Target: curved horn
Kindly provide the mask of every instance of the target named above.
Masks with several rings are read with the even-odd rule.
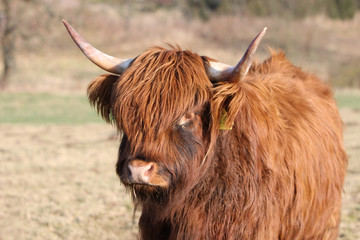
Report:
[[[64,20],[62,21],[70,35],[74,41],[85,55],[88,59],[101,68],[111,73],[119,75],[123,73],[129,66],[133,59],[122,59],[113,57],[102,52],[98,50],[92,46],[78,33],[75,30],[71,25]]]
[[[210,80],[215,82],[220,81],[226,81],[237,82],[244,78],[246,75],[254,59],[255,53],[257,48],[259,44],[266,32],[267,28],[266,26],[253,40],[246,51],[242,58],[236,66],[232,66],[218,62],[210,62],[209,65],[206,65],[206,71],[208,76]]]

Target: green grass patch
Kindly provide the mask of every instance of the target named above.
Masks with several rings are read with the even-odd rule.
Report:
[[[31,124],[74,124],[97,123],[104,123],[104,121],[97,115],[96,110],[89,105],[86,95],[62,95],[43,93],[0,93],[0,123]],[[338,92],[335,95],[339,108],[347,108],[360,109],[360,94]]]
[[[88,103],[86,96],[82,95],[60,95],[43,93],[39,94],[23,93],[0,93],[0,123],[43,124],[73,124],[96,123],[104,122],[97,114],[95,110]]]
[[[360,109],[360,94],[353,93],[337,92],[335,94],[335,98],[337,102],[338,107],[341,108],[347,108],[356,109]]]

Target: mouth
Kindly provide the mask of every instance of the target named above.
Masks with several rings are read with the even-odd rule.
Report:
[[[120,180],[125,186],[129,187],[142,186],[147,186],[149,187],[154,186],[147,183],[134,181],[131,178],[131,176],[129,177],[122,176],[121,175]]]
[[[125,184],[126,189],[127,189],[132,196],[133,200],[138,203],[142,203],[152,201],[150,202],[159,203],[165,202],[167,198],[168,200],[169,193],[168,189],[165,189],[161,187],[140,183],[133,183],[129,184]]]

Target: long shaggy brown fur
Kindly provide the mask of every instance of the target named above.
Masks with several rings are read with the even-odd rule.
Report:
[[[117,170],[120,177],[128,161],[135,156],[158,163],[162,170],[160,174],[170,183],[169,189],[154,186],[126,185],[132,191],[134,199],[143,209],[139,224],[142,239],[333,239],[337,237],[340,220],[341,195],[347,161],[342,142],[342,124],[330,88],[314,76],[290,64],[283,53],[273,53],[269,59],[260,64],[253,65],[245,78],[238,83],[223,82],[211,83],[205,73],[204,64],[208,63],[208,58],[175,48],[168,50],[159,47],[155,47],[140,55],[121,77],[110,75],[102,76],[92,82],[88,89],[90,102],[95,105],[104,118],[109,121],[112,112],[115,122],[124,135],[119,151]],[[202,121],[195,121],[189,130],[179,129],[177,125],[180,118],[190,112],[196,112]],[[219,130],[221,114],[226,111],[226,123],[232,130]]]

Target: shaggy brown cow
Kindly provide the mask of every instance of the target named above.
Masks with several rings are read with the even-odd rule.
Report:
[[[292,65],[281,52],[275,53],[261,64],[252,64],[254,53],[266,29],[254,39],[241,61],[234,67],[219,63],[212,59],[173,47],[169,49],[154,47],[134,59],[118,59],[102,53],[91,46],[65,22],[67,29],[81,49],[91,61],[113,74],[103,75],[91,82],[88,88],[89,100],[107,122],[113,122],[123,134],[116,170],[122,182],[131,192],[135,201],[142,209],[139,225],[142,239],[331,239],[337,238],[340,219],[341,196],[347,159],[342,142],[342,124],[330,88],[316,77]]]

